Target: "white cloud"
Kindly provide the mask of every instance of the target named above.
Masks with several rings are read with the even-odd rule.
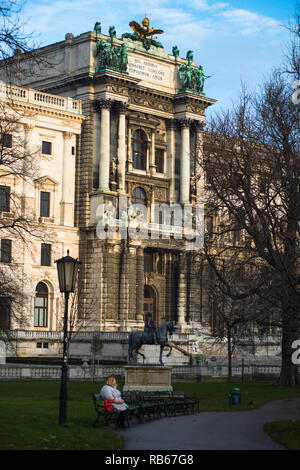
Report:
[[[240,31],[244,34],[254,34],[262,31],[267,32],[278,32],[280,28],[280,23],[273,18],[262,15],[243,9],[230,9],[222,12],[219,12],[219,16],[223,17],[230,23],[238,27]]]

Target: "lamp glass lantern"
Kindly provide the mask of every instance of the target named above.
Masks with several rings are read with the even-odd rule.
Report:
[[[75,282],[80,262],[76,259],[72,258],[69,254],[69,249],[67,252],[67,256],[63,257],[56,261],[57,265],[59,285],[60,291],[66,293],[74,292],[75,286]]]

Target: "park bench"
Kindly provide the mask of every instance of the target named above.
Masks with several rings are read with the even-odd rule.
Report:
[[[112,422],[116,421],[118,415],[117,411],[108,412],[103,410],[104,404],[104,403],[97,394],[92,394],[92,397],[96,414],[96,419],[93,425],[95,427],[97,423],[101,422],[102,420],[104,425],[108,425]]]
[[[97,414],[96,419],[93,425],[95,427],[97,423],[101,423],[106,426],[113,422],[117,421],[118,414],[118,410],[110,411],[104,411],[104,404],[103,400],[101,400],[100,396],[96,394],[92,394],[92,397],[96,414]],[[141,410],[139,405],[129,404],[127,402],[128,406],[128,411],[129,411],[127,419],[127,425],[129,425],[129,421],[135,416],[141,423],[142,419],[142,415]]]

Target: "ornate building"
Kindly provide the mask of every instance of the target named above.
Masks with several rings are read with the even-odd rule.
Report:
[[[74,136],[71,144],[64,133],[64,149],[76,147],[76,157],[74,179],[72,166],[65,156],[59,164],[63,166],[68,183],[61,186],[67,200],[74,189],[74,207],[62,203],[61,211],[78,230],[78,254],[81,264],[79,279],[79,303],[78,314],[86,331],[113,331],[124,332],[143,327],[145,313],[151,311],[157,327],[164,319],[176,321],[177,331],[186,336],[189,351],[192,351],[188,336],[195,332],[210,331],[211,315],[206,293],[206,285],[209,280],[208,272],[201,261],[194,263],[193,249],[187,248],[191,241],[188,230],[182,231],[182,222],[176,221],[176,210],[184,214],[184,207],[190,210],[190,219],[195,220],[196,207],[203,208],[204,179],[199,166],[202,156],[203,126],[205,122],[205,109],[216,101],[206,96],[203,90],[206,77],[202,67],[194,64],[192,51],[188,51],[185,59],[181,59],[176,45],[171,56],[152,35],[162,32],[150,30],[148,21],[141,27],[135,22],[129,23],[135,33],[125,33],[118,39],[114,27],[109,28],[109,35],[102,34],[100,22],[95,23],[94,30],[75,37],[70,33],[66,34],[65,40],[42,48],[37,51],[52,67],[41,67],[38,74],[24,76],[22,86],[29,86],[45,96],[57,95],[74,103],[81,102],[83,118],[81,132],[75,131],[72,113],[63,117]],[[130,214],[131,206],[138,204],[144,209],[142,218]],[[47,177],[45,184],[55,187],[57,179],[45,170]],[[66,242],[63,246],[76,256],[77,249]],[[58,325],[49,323],[46,330],[59,331]],[[43,331],[44,327],[32,325],[32,331]],[[19,66],[26,68],[28,64],[25,58]],[[135,227],[139,220],[141,233]]]

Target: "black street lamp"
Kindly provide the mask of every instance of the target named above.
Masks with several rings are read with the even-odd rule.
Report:
[[[67,356],[68,337],[67,333],[68,327],[68,305],[69,293],[74,291],[76,278],[80,262],[69,255],[69,250],[67,250],[67,255],[56,261],[57,265],[59,284],[60,292],[64,292],[65,296],[64,326],[63,331],[63,355],[61,379],[60,396],[59,423],[61,425],[66,425],[67,405],[67,377],[68,373]]]

